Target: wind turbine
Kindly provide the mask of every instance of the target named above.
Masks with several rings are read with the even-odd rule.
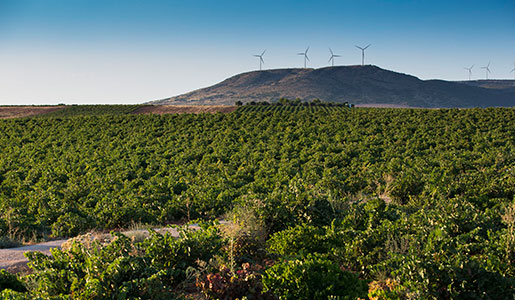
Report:
[[[473,64],[470,68],[466,68],[466,66],[464,69],[468,70],[469,76],[469,82],[471,80],[472,70],[472,69],[474,66]]]
[[[306,50],[304,51],[306,52],[301,53],[297,53],[297,55],[303,55],[304,57],[304,68],[306,68],[306,64],[308,60],[309,62],[309,59],[307,55],[307,53],[310,47],[308,46]]]
[[[262,70],[262,64],[264,64],[264,62],[263,57],[266,51],[266,49],[259,55],[253,55],[254,57],[258,57],[259,59],[260,66],[260,70]]]
[[[510,73],[514,73],[514,81],[515,79],[515,62],[513,63],[514,67],[510,72]],[[515,86],[515,81],[514,84]]]
[[[332,62],[332,66],[334,66],[334,58],[337,57],[342,57],[339,55],[334,54],[331,48],[329,48],[329,50],[331,54],[330,58],[328,62]]]
[[[372,45],[370,44],[365,47],[364,48],[356,45],[354,46],[356,47],[362,51],[362,65],[364,65],[365,50],[370,46]]]
[[[490,60],[488,64],[488,65],[484,67],[481,67],[481,69],[485,69],[486,76],[486,80],[488,80],[488,74],[491,73],[491,72],[489,68],[490,64]]]

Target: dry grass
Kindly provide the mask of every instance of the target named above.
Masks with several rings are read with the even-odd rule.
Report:
[[[60,110],[64,108],[64,106],[4,106],[0,108],[0,119],[6,119],[26,117],[31,116],[49,113],[51,112]]]

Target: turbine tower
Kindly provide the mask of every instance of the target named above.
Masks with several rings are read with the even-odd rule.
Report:
[[[331,62],[332,64],[333,67],[334,65],[334,58],[337,57],[342,57],[339,55],[334,54],[331,48],[329,48],[329,50],[331,54],[330,58],[328,62]]]
[[[309,61],[309,59],[307,55],[308,49],[309,51],[309,45],[306,50],[304,51],[306,52],[301,53],[297,53],[297,55],[303,55],[304,57],[304,68],[306,68],[307,61]]]
[[[266,49],[259,55],[254,55],[252,56],[257,57],[259,58],[260,72],[262,69],[262,64],[264,64],[264,62],[263,57],[266,51]]]
[[[490,60],[488,64],[488,65],[484,67],[481,67],[481,69],[485,69],[486,76],[486,80],[488,80],[488,74],[491,73],[491,72],[489,68],[490,64]]]
[[[372,45],[370,44],[365,47],[364,48],[356,45],[354,46],[356,47],[362,51],[362,65],[364,65],[365,50],[370,46]]]
[[[464,69],[468,70],[469,76],[469,82],[471,80],[472,70],[472,69],[474,66],[473,64],[470,68],[466,68],[466,66]]]

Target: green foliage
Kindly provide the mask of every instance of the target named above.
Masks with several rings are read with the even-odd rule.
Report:
[[[27,255],[30,260],[30,267],[34,270],[34,274],[28,275],[28,281],[32,283],[30,293],[47,298],[59,296],[71,296],[75,299],[127,299],[131,298],[146,299],[167,299],[162,293],[172,293],[169,283],[165,280],[166,276],[165,272],[157,269],[148,263],[148,258],[134,255],[135,249],[128,238],[119,234],[114,241],[105,247],[98,246],[88,249],[76,243],[67,251],[63,251],[55,249],[52,252],[52,258],[38,252],[32,252]]]
[[[150,237],[141,243],[140,246],[144,251],[144,255],[150,259],[153,266],[160,270],[164,270],[169,278],[170,282],[177,284],[186,279],[188,268],[197,266],[198,261],[207,262],[219,253],[224,243],[224,240],[216,226],[206,226],[205,224],[203,229],[198,231],[184,228],[180,228],[180,238],[176,238],[169,234],[162,235],[153,232]]]
[[[11,274],[6,271],[2,269],[0,269],[0,292],[7,289],[20,292],[24,292],[26,289],[22,282],[18,280],[18,279],[15,275]]]
[[[303,224],[275,233],[268,241],[268,248],[269,252],[283,256],[294,256],[298,254],[319,253],[325,253],[329,252],[328,243],[326,242],[325,229],[304,224]]]
[[[26,293],[22,292],[17,292],[10,289],[5,289],[7,290],[0,291],[0,300],[40,300],[43,298],[39,297],[32,297]],[[59,299],[56,296],[55,300]]]
[[[52,227],[52,236],[74,236],[86,231],[90,227],[90,222],[87,218],[83,217],[71,212],[67,212],[57,218],[56,222],[52,224],[51,229]]]
[[[30,286],[29,294],[46,298],[70,296],[74,299],[170,299],[174,294],[174,290],[177,286],[185,281],[188,268],[196,267],[199,261],[208,261],[220,250],[222,239],[218,234],[218,230],[213,226],[203,225],[202,229],[197,231],[181,228],[180,238],[175,238],[168,234],[163,235],[153,232],[144,242],[134,245],[128,237],[118,234],[112,242],[104,246],[96,242],[87,247],[76,242],[67,250],[53,249],[50,257],[38,252],[31,252],[26,255],[30,261],[29,265],[34,272],[25,278]]]
[[[171,115],[122,115],[4,120],[0,120],[0,137],[5,149],[0,155],[0,230],[17,229],[17,235],[30,239],[35,236],[56,235],[72,235],[95,228],[106,229],[125,227],[134,222],[158,224],[198,218],[213,218],[250,199],[260,200],[249,204],[272,233],[303,223],[319,226],[328,225],[344,211],[348,203],[362,199],[373,199],[377,195],[401,205],[421,207],[427,203],[460,196],[484,209],[512,200],[515,193],[513,125],[515,121],[514,109],[462,110],[345,109],[341,107],[258,106],[270,110],[262,112],[237,111],[229,114]],[[80,224],[69,227],[75,219]],[[276,110],[286,107],[295,111]]]
[[[358,276],[347,271],[343,271],[333,262],[325,258],[308,254],[305,258],[289,260],[279,263],[266,270],[263,279],[263,283],[266,291],[271,291],[281,299],[328,299],[329,296],[337,296],[341,299],[348,300],[367,296],[367,284],[358,278]]]
[[[451,251],[430,253],[424,255],[411,255],[403,258],[399,263],[400,267],[395,273],[405,287],[416,292],[418,299],[511,299],[515,293],[515,279],[506,277],[498,273],[489,271],[480,262],[458,253],[453,255]]]
[[[286,98],[281,98],[275,102],[270,103],[266,101],[259,101],[257,102],[253,101],[246,103],[246,107],[239,110],[248,111],[267,111],[266,109],[264,110],[257,108],[251,108],[257,106],[290,106],[298,108],[301,107],[343,107],[347,108],[351,107],[347,102],[341,103],[333,102],[329,102],[323,101],[317,98],[311,101],[307,101],[303,102],[300,98],[296,98],[295,100],[291,100]],[[234,105],[240,106],[243,104],[241,101],[237,101]]]
[[[420,180],[421,174],[416,173],[416,171],[410,171],[410,172],[399,174],[399,178],[396,179],[390,186],[388,191],[390,196],[392,200],[399,204],[404,204],[408,203],[411,198],[418,195],[422,192],[424,188],[424,183]]]

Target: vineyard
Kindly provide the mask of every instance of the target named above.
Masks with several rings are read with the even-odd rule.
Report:
[[[50,257],[31,253],[30,274],[0,275],[0,299],[243,299],[451,299],[512,299],[515,292],[515,109],[380,109],[322,105],[318,106],[245,105],[228,114],[130,115],[137,106],[125,106],[109,112],[84,107],[57,111],[38,118],[0,120],[0,245],[35,240],[76,236],[92,230],[124,229],[136,223],[160,226],[176,223],[201,222],[201,231],[184,229],[179,239],[156,233],[141,241],[115,234],[112,242],[75,243]],[[216,218],[232,221],[230,225],[218,225]]]
[[[285,112],[299,112],[303,111],[312,112],[342,112],[347,110],[350,108],[343,106],[292,106],[270,105],[262,105],[256,106],[250,105],[246,105],[238,108],[238,112],[280,112],[278,111]]]

